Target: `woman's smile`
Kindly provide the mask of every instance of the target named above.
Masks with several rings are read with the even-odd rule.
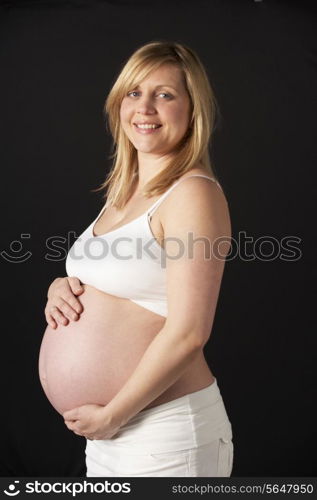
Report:
[[[153,125],[155,124],[150,125],[146,124],[147,125],[142,124],[138,124],[134,123],[133,125],[135,130],[139,133],[145,135],[147,135],[155,133],[159,131],[159,129],[163,126],[159,125]]]
[[[141,82],[127,92],[121,103],[120,112],[120,119],[122,127],[127,136],[138,152],[138,161],[140,166],[141,158],[145,159],[145,155],[158,155],[163,156],[174,150],[188,130],[190,114],[190,99],[184,83],[181,69],[172,64],[163,64],[159,69],[154,70]],[[154,140],[146,140],[140,136],[156,136]]]

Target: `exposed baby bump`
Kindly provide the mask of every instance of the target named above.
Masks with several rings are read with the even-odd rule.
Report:
[[[71,321],[66,326],[58,324],[57,328],[53,329],[48,325],[43,336],[39,359],[39,372],[43,389],[48,399],[59,413],[83,404],[93,403],[105,405],[111,400],[132,373],[150,342],[162,326],[162,321],[158,321],[155,314],[148,311],[140,311],[141,308],[130,301],[105,294],[85,285],[85,292],[79,297],[84,309],[78,321]]]

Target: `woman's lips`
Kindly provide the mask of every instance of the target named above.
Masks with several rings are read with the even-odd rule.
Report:
[[[158,131],[162,126],[162,125],[156,128],[151,128],[143,129],[139,128],[135,123],[133,125],[136,131],[141,134],[144,135],[152,134]]]

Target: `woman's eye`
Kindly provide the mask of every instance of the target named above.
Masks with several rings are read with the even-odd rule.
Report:
[[[171,98],[172,96],[170,94],[162,92],[163,93],[158,94],[160,95],[164,95],[168,97],[166,98]]]
[[[131,91],[126,94],[129,96],[135,97],[134,96],[133,94],[137,94],[140,92],[136,91]],[[165,98],[169,98],[168,99],[172,97],[171,95],[167,93],[162,92],[157,95],[163,95],[167,97]]]

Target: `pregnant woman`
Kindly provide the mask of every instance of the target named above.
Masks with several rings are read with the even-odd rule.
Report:
[[[100,188],[104,190],[105,205],[96,218],[74,243],[66,258],[67,277],[55,279],[49,288],[45,313],[48,324],[42,340],[39,359],[40,379],[47,398],[62,416],[69,430],[86,438],[87,476],[200,476],[211,477],[231,475],[233,459],[232,429],[217,382],[205,359],[203,349],[211,334],[226,257],[230,248],[231,228],[228,206],[223,190],[213,175],[208,152],[208,146],[214,125],[216,101],[203,65],[193,50],[179,43],[160,41],[149,43],[137,50],[125,64],[107,98],[105,109],[116,148],[112,170]]]

